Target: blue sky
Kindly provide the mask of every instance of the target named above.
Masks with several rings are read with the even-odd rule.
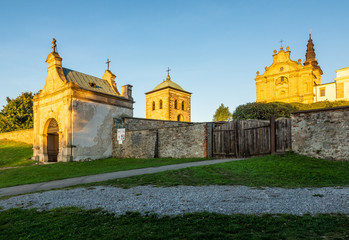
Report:
[[[106,68],[106,58],[111,59],[110,70],[117,75],[117,87],[132,83],[135,102],[134,117],[145,117],[145,93],[151,90],[166,78],[166,68],[170,67],[172,80],[177,83],[192,94],[192,122],[211,121],[217,107],[222,103],[232,111],[240,104],[255,101],[255,81],[256,71],[264,72],[264,67],[271,65],[273,50],[280,48],[280,40],[284,40],[283,47],[290,46],[292,60],[304,59],[309,30],[311,28],[317,59],[323,71],[322,83],[333,81],[337,69],[349,66],[349,27],[349,1],[344,0],[290,1],[222,1],[189,0],[145,1],[137,0],[121,1],[10,1],[0,0],[0,7],[0,83],[0,110],[6,103],[6,97],[14,98],[24,91],[36,92],[44,87],[47,67],[45,60],[51,49],[52,37],[56,38],[58,51],[63,60],[64,67],[101,78]]]

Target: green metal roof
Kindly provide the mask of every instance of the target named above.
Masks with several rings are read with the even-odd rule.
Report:
[[[153,91],[158,90],[169,87],[179,90],[184,91],[184,89],[180,86],[172,81],[168,79],[158,85],[153,89]]]
[[[64,75],[68,82],[73,82],[77,84],[80,88],[91,91],[98,92],[110,95],[117,96],[118,96],[113,90],[107,81],[103,79],[92,76],[72,70],[65,68],[63,68]]]

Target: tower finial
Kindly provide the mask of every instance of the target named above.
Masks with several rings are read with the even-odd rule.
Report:
[[[52,47],[53,51],[51,52],[56,52],[56,45],[57,47],[56,43],[56,39],[54,38],[53,37],[52,43]]]
[[[169,72],[172,70],[168,68],[170,67],[167,68],[169,69],[165,70],[168,72],[167,79],[165,80],[170,80],[170,77]]]
[[[309,38],[311,38],[311,29],[309,29]]]
[[[109,63],[112,62],[108,59],[110,58],[107,58],[107,63],[106,61],[107,66],[107,70],[109,70]]]
[[[284,40],[280,40],[281,46],[282,49],[283,45]]]

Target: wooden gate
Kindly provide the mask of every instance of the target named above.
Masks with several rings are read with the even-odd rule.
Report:
[[[264,120],[234,120],[221,125],[216,126],[213,130],[212,144],[213,148],[213,157],[245,157],[263,155],[291,150],[291,123],[290,119],[271,119],[270,121]]]

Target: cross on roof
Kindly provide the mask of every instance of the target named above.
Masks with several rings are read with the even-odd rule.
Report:
[[[168,73],[169,76],[169,72],[172,70],[170,68],[169,70],[169,66],[167,70],[166,70]]]
[[[284,41],[285,40],[280,40],[281,46],[282,47],[283,47],[282,44]]]
[[[56,52],[56,39],[54,38],[53,37],[52,46],[53,51],[51,52]]]
[[[107,63],[106,61],[107,66],[107,70],[109,70],[109,63],[112,62],[108,59],[110,58],[107,58]]]

